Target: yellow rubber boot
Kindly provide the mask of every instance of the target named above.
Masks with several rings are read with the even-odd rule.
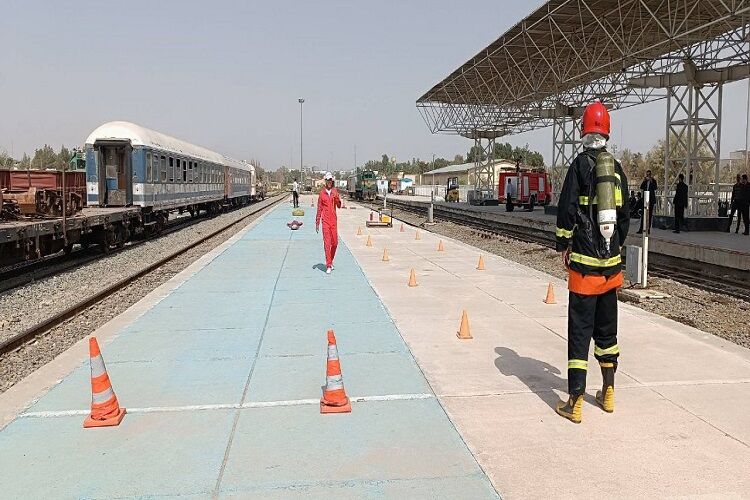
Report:
[[[581,423],[582,417],[582,411],[583,395],[575,396],[571,395],[567,402],[561,401],[557,403],[556,411],[560,415],[575,423]]]
[[[600,367],[602,372],[603,382],[603,386],[601,391],[597,391],[595,399],[597,403],[605,412],[612,413],[614,410],[614,382],[615,368],[614,363],[600,363]]]

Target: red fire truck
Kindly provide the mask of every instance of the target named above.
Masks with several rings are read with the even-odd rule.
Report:
[[[539,205],[547,205],[551,199],[551,188],[548,175],[544,170],[540,169],[518,168],[520,169],[505,170],[500,172],[498,186],[498,197],[499,203],[506,204],[506,191],[509,179],[513,188],[513,192],[512,201],[514,206],[525,206],[527,210],[533,210],[533,207]]]

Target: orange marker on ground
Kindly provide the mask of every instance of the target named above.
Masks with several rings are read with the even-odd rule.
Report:
[[[323,395],[320,401],[320,410],[322,414],[333,413],[346,413],[351,412],[351,404],[345,392],[335,337],[333,330],[328,330],[327,334],[328,340],[327,362],[326,373],[326,384]]]
[[[477,267],[476,269],[479,270],[485,270],[485,266],[483,258],[484,257],[480,255]]]
[[[367,239],[366,246],[368,247],[372,247],[372,244],[371,237],[369,234]]]
[[[99,347],[98,343],[95,337],[90,337],[89,342],[92,394],[91,412],[90,416],[86,418],[83,424],[84,428],[96,427],[115,426],[121,422],[126,412],[126,408],[120,408],[118,401],[111,385]]]
[[[549,304],[556,304],[554,293],[553,283],[550,282],[548,285],[546,297],[544,300],[544,303]]]
[[[442,240],[440,240],[438,245],[437,250],[439,252],[443,252],[444,250],[444,246]]]
[[[469,322],[468,317],[466,310],[463,310],[462,315],[459,331],[457,333],[457,337],[460,339],[471,339],[473,338],[470,332]]]
[[[416,287],[417,285],[416,277],[414,269],[412,268],[411,270],[409,279],[408,284],[409,287]]]
[[[387,262],[389,261],[389,257],[387,248],[384,248],[384,250],[382,260],[383,262]]]

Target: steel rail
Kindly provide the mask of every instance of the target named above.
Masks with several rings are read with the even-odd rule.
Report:
[[[98,292],[57,313],[37,324],[13,335],[0,343],[0,355],[8,352],[29,340],[51,329],[76,316],[85,310],[128,285],[137,279],[152,272],[185,253],[185,252],[238,225],[250,217],[270,208],[283,201],[287,198],[288,194],[284,193],[252,206],[255,210],[226,225],[203,236],[197,240],[184,246],[140,270],[133,273]]]

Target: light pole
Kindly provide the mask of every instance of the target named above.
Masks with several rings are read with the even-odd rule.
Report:
[[[300,105],[300,175],[302,175],[303,169],[303,103],[305,102],[304,98],[299,98],[298,101]]]

